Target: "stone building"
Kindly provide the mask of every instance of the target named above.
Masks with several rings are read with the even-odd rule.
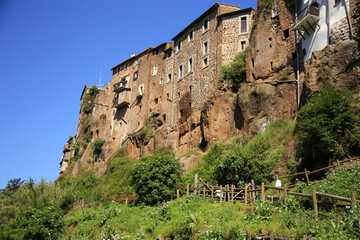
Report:
[[[60,174],[66,171],[67,166],[68,167],[70,159],[74,154],[74,147],[73,149],[74,137],[72,136],[70,136],[68,142],[64,146],[63,154],[64,154],[61,159],[60,166],[60,170],[59,172]]]
[[[92,110],[90,115],[80,111],[79,121],[75,141],[83,139],[84,134],[90,133],[91,139],[81,152],[81,159],[91,157],[90,143],[97,138],[102,138],[106,141],[103,147],[104,160],[120,148],[125,148],[130,157],[136,158],[153,153],[155,149],[165,146],[173,147],[177,155],[199,145],[202,140],[201,123],[201,111],[209,99],[217,92],[221,66],[230,63],[238,53],[246,48],[251,30],[255,11],[251,8],[241,9],[237,6],[216,3],[173,38],[174,43],[165,42],[156,47],[150,47],[138,54],[134,54],[128,59],[113,67],[112,81],[99,90],[98,96],[91,98]],[[90,87],[86,86],[82,94],[80,109],[84,109],[84,105],[89,101],[89,93]],[[98,164],[95,159],[94,165]],[[226,115],[221,112],[217,114]],[[146,131],[151,128],[151,132]]]

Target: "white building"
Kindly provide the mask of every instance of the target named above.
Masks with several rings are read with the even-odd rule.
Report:
[[[302,2],[301,8],[295,18],[295,27],[300,33],[302,37],[302,46],[304,54],[304,61],[307,61],[311,56],[313,51],[321,50],[329,44],[334,43],[340,40],[344,40],[350,37],[349,25],[348,18],[349,4],[348,0],[297,0]]]

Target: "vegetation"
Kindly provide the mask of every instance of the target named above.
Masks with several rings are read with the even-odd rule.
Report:
[[[180,176],[180,166],[179,162],[175,160],[174,155],[163,151],[160,151],[154,155],[147,157],[143,157],[133,170],[132,174],[131,182],[141,202],[152,205],[159,203],[165,200],[169,200],[174,193],[174,185],[179,182]]]
[[[105,140],[100,138],[96,138],[98,139],[95,139],[93,146],[94,146],[93,154],[96,156],[99,156],[102,151],[102,148],[105,142]]]
[[[299,143],[299,153],[303,160],[303,165],[309,168],[313,168],[317,165],[327,164],[335,159],[341,159],[348,154],[353,155],[360,155],[360,148],[359,109],[357,105],[358,101],[354,98],[350,92],[341,92],[328,87],[322,89],[310,99],[306,105],[302,107],[298,113],[296,127],[297,138]]]
[[[153,135],[156,125],[156,116],[152,114],[151,114],[146,121],[144,125],[141,130],[141,135],[144,142],[148,142],[149,140]]]
[[[89,94],[92,96],[96,96],[99,92],[99,90],[96,86],[92,86],[89,90]]]
[[[272,0],[261,0],[260,2],[260,6],[263,10],[263,16],[264,20],[267,20],[269,16],[272,16],[273,7],[274,1]]]
[[[221,67],[221,73],[222,77],[226,80],[231,80],[233,87],[233,88],[236,92],[239,88],[241,83],[245,82],[246,80],[246,52],[244,51],[240,51],[235,57],[232,63],[225,65]]]
[[[243,145],[236,145],[225,158],[221,159],[219,164],[215,170],[215,178],[219,184],[229,184],[242,185],[243,182],[248,182],[252,179],[259,182],[270,180],[270,173],[279,161],[283,150],[283,145],[291,138],[294,127],[294,122],[290,120],[279,120],[270,125],[264,133],[256,136],[247,143]]]

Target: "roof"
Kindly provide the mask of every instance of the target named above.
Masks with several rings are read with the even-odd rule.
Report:
[[[225,13],[218,16],[217,17],[218,20],[224,17],[229,16],[240,14],[249,12],[254,11],[255,11],[254,9],[250,7],[250,8],[243,9],[236,11]]]
[[[164,45],[169,44],[167,43],[173,44],[169,42],[165,42],[155,47],[150,47],[145,50],[134,56],[129,58],[117,65],[110,69],[113,70],[119,66],[133,59],[138,57],[148,51],[162,47]]]
[[[199,17],[195,20],[189,25],[173,38],[172,40],[174,40],[178,38],[185,33],[201,20],[207,15],[211,12],[218,8],[220,5],[225,6],[229,6],[236,7],[240,9],[240,7],[238,6],[226,4],[220,3],[216,3],[211,7]]]
[[[154,47],[150,47],[145,50],[134,56],[129,58],[122,62],[111,68],[111,70],[113,70],[123,64],[135,58],[136,58],[141,55],[148,51],[152,50],[153,48],[154,50]]]

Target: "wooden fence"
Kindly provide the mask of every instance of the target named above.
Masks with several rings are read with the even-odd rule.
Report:
[[[134,205],[137,197],[135,192],[134,195],[126,195],[128,194],[120,195],[114,195],[113,198],[105,198],[104,201],[105,202],[108,200],[118,202],[120,202],[127,205],[132,202]]]
[[[312,198],[313,202],[315,220],[317,220],[319,216],[318,207],[318,198],[321,197],[329,198],[344,202],[351,203],[351,207],[353,210],[360,201],[356,199],[356,191],[352,192],[351,198],[324,193],[316,191],[315,187],[312,188],[312,194],[308,194],[295,192],[291,192],[290,189],[295,186],[286,184],[282,187],[277,187],[266,185],[262,182],[260,186],[256,186],[253,179],[250,184],[247,184],[243,187],[236,187],[235,185],[215,186],[210,186],[195,174],[194,186],[187,185],[186,187],[175,185],[173,186],[178,188],[176,196],[178,200],[182,194],[190,194],[191,190],[193,195],[198,195],[203,197],[203,199],[210,198],[219,201],[220,203],[225,202],[229,202],[233,203],[237,201],[241,201],[247,206],[249,202],[254,202],[257,200],[264,202],[266,197],[265,192],[266,189],[273,189],[278,190],[284,204],[287,205],[287,196],[291,195],[308,198]],[[358,162],[360,159],[349,159],[341,162],[337,161],[336,165],[311,171],[304,170],[306,171],[295,174],[279,177],[280,179],[297,176],[305,175],[307,183],[310,186],[309,175],[334,168],[348,162],[354,161]],[[274,196],[266,196],[269,198],[274,199]]]

